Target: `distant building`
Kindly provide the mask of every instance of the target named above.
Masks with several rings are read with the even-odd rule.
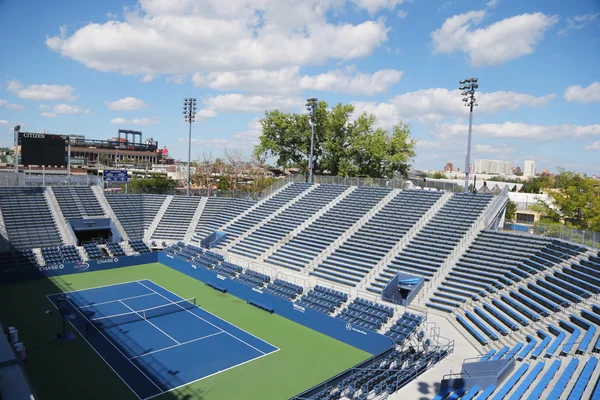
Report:
[[[541,177],[544,178],[548,177],[552,177],[552,173],[548,170],[547,169],[543,169],[541,173],[540,174]]]
[[[536,173],[535,162],[531,160],[525,160],[524,163],[523,177],[532,177],[536,176]]]
[[[517,176],[522,176],[523,174],[523,173],[520,167],[518,166],[514,167],[512,169],[513,174]]]
[[[473,173],[477,174],[481,174],[483,173],[487,174],[510,175],[512,174],[512,167],[510,163],[505,161],[498,160],[478,159],[475,160],[474,169]]]
[[[453,172],[453,163],[449,162],[448,162],[445,167],[445,172]]]

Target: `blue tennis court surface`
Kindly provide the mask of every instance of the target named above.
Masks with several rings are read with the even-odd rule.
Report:
[[[192,299],[187,301],[147,279],[65,293],[49,295],[48,299],[64,314],[70,316],[70,323],[98,354],[140,399],[147,399],[267,355],[280,349],[198,307]]]

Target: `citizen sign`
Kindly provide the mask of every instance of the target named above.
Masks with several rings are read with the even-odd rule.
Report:
[[[101,259],[96,261],[98,265],[99,264],[103,264],[114,263],[118,262],[118,258],[110,258],[108,259]]]
[[[23,137],[28,138],[34,138],[43,139],[45,138],[45,134],[37,133],[23,133]]]

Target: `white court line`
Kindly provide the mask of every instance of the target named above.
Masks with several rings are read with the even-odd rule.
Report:
[[[279,347],[278,349],[272,352],[261,355],[243,362],[224,369],[205,376],[200,378],[181,385],[170,389],[158,394],[148,397],[142,400],[149,400],[169,392],[179,389],[183,387],[197,382],[208,378],[226,371],[236,368],[240,366],[259,359],[272,354],[279,351]]]
[[[170,346],[142,354],[137,356],[131,357],[130,360],[136,359],[139,358],[166,350],[184,345],[201,340],[214,336],[224,333],[223,331],[215,333],[209,335],[194,339],[184,342],[179,343],[181,344]]]
[[[162,333],[170,339],[179,345],[182,344],[176,340],[161,329],[138,313],[138,312],[123,302],[119,300],[119,302],[142,318],[142,320],[148,323],[156,329]]]
[[[221,330],[230,336],[237,340],[254,349],[264,355],[269,353],[266,353],[251,345],[239,338],[217,326],[208,321],[194,313],[180,306],[180,308],[184,309],[186,311],[197,318],[211,325],[216,328]],[[165,296],[157,292],[138,281],[139,284],[153,291],[159,295],[167,300],[171,301]],[[175,294],[171,292],[169,292],[178,297],[180,297]],[[162,288],[165,290],[167,289]]]
[[[155,293],[150,293],[146,294],[140,295],[115,300],[102,302],[98,303],[93,303],[88,305],[77,307],[81,309],[84,308],[93,307],[99,305],[107,304],[117,302],[124,300],[126,300],[143,297],[155,295]]]
[[[46,295],[49,296],[53,296],[65,294],[69,293],[73,293],[83,291],[91,290],[100,288],[104,288],[113,286],[117,286],[132,283],[136,283],[139,281],[129,281],[125,282],[122,282],[118,283],[110,284],[94,287],[76,290],[63,292],[59,292],[52,294]]]
[[[138,399],[143,400],[137,393],[127,382],[123,377],[121,377],[113,367],[87,339],[70,320],[69,324],[76,330],[80,337],[84,339],[86,342],[95,352],[109,367],[122,381],[134,394]],[[162,392],[150,397],[155,397],[161,395],[166,392],[161,389],[151,380],[149,381]],[[46,295],[47,299],[52,303],[57,310],[59,310],[58,306],[48,297],[53,295]]]
[[[279,348],[249,332],[227,321],[220,317],[201,307],[196,306],[203,311],[220,320],[227,324],[232,326],[249,335],[261,341],[262,342],[267,344],[278,350],[280,350]],[[150,280],[146,280],[175,296],[181,299],[181,297],[171,291],[156,283]],[[164,297],[159,293],[150,288],[148,289]],[[144,284],[139,281],[137,282],[141,284],[146,287]],[[202,318],[192,313],[194,315],[202,319]]]

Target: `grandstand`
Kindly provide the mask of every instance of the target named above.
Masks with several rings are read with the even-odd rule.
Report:
[[[308,399],[389,399],[413,398],[446,399],[593,398],[600,395],[598,356],[600,349],[600,252],[581,245],[553,238],[499,231],[508,194],[467,194],[428,190],[288,182],[257,201],[218,197],[190,197],[166,195],[104,193],[96,187],[0,187],[0,272],[51,273],[75,284],[77,290],[93,286],[81,272],[98,268],[99,283],[117,284],[148,279],[158,282],[162,275],[173,277],[165,284],[190,296],[202,293],[206,308],[234,321],[265,342],[264,359],[248,362],[278,370],[272,351],[302,337],[295,324],[283,336],[275,334],[284,322],[272,322],[271,312],[349,344],[349,348],[363,351],[302,382],[302,387],[272,389],[283,398]],[[75,244],[69,220],[110,218],[116,231],[115,240]],[[381,299],[381,292],[398,273],[424,279],[425,284],[407,308]],[[124,259],[162,260],[162,267],[117,268]],[[222,231],[222,240],[211,249],[201,247],[202,239]],[[284,364],[296,375],[315,367],[307,357],[299,367]],[[181,386],[204,387],[200,381],[185,378]],[[418,391],[425,384],[441,388],[426,394]],[[57,270],[73,265],[74,275],[62,275]],[[389,343],[376,353],[374,343]],[[340,361],[348,349],[334,353]],[[235,376],[244,379],[244,369],[238,369]],[[151,295],[133,291],[131,297]],[[285,381],[285,371],[278,371],[280,380]],[[220,328],[224,332],[237,332],[234,328]],[[330,341],[318,348],[335,347]],[[324,353],[320,363],[332,357]],[[228,303],[230,298],[247,300]],[[145,389],[131,389],[138,395]],[[158,376],[167,372],[149,371]]]

